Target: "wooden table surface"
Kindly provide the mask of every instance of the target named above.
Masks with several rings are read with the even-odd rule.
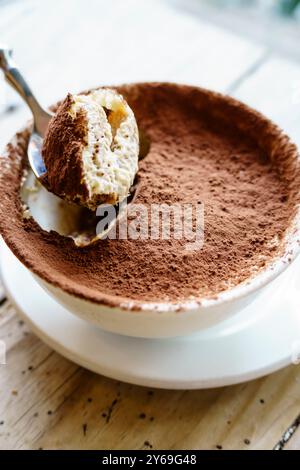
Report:
[[[117,382],[87,371],[70,362],[52,350],[31,333],[1,289],[0,296],[0,337],[7,347],[7,364],[0,366],[0,449],[214,449],[300,449],[300,368],[294,365],[269,376],[251,382],[224,388],[200,391],[179,391],[153,390]],[[230,93],[259,109],[279,123],[296,140],[300,141],[300,67],[260,46],[176,9],[162,1],[120,0],[112,2],[89,0],[47,0],[43,2],[27,0],[0,3],[0,40],[15,48],[15,56],[42,101],[47,105],[71,91],[98,85],[143,80],[168,80],[197,84]],[[30,116],[24,106],[0,79],[0,143],[3,147],[8,138]]]

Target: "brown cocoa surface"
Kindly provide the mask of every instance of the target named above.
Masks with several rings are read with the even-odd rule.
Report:
[[[44,185],[49,188],[50,191],[59,196],[65,198],[66,194],[71,201],[77,198],[84,199],[88,197],[88,190],[83,181],[82,154],[83,148],[86,144],[87,132],[87,122],[86,113],[82,110],[74,119],[70,114],[70,109],[73,103],[72,95],[68,94],[65,100],[61,103],[57,112],[50,122],[43,142],[42,155],[47,171],[45,178],[42,180]]]

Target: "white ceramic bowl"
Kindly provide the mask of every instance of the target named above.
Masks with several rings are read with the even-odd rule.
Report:
[[[101,305],[73,296],[50,284],[35,275],[35,278],[39,283],[57,302],[66,307],[69,311],[83,319],[94,324],[104,330],[123,335],[137,337],[153,338],[174,337],[187,335],[214,325],[222,321],[238,312],[254,299],[259,292],[258,290],[244,297],[239,297],[237,291],[237,298],[226,301],[215,302],[210,305],[196,306],[187,310],[177,311],[167,309],[168,305],[150,305],[139,311]]]
[[[13,172],[20,171],[21,162],[25,155],[16,150],[16,158],[12,159],[2,154],[0,161],[0,187],[3,197],[0,203],[0,224],[4,240],[16,255],[34,274],[39,283],[60,303],[66,307],[73,313],[105,330],[123,335],[156,338],[182,336],[215,325],[241,310],[259,294],[261,290],[284,270],[300,251],[299,229],[300,225],[300,213],[299,206],[284,239],[284,253],[244,283],[221,293],[215,298],[194,300],[175,305],[170,303],[141,303],[128,299],[124,299],[101,292],[97,301],[84,297],[78,288],[59,287],[55,277],[57,273],[53,272],[51,283],[46,272],[40,272],[38,260],[32,254],[33,247],[27,246],[25,250],[23,240],[14,230],[14,226],[5,224],[1,219],[1,215],[10,213],[22,232],[23,238],[27,236],[21,221],[17,221],[22,217],[19,206],[16,202],[17,186],[13,189],[10,177]],[[291,161],[296,181],[300,181],[299,156],[295,147],[280,129],[258,113],[235,100],[206,90],[196,89],[199,94],[210,103],[222,102],[231,116],[235,115],[238,124],[244,125],[240,117],[249,116],[246,131],[266,147],[269,156],[273,159],[292,156]],[[53,229],[58,231],[56,214],[59,200],[42,189],[37,192],[28,192],[26,199],[34,218],[44,230]],[[9,150],[11,154],[15,145],[13,142]],[[29,184],[32,177],[30,174],[28,180]]]
[[[267,270],[251,281],[219,295],[218,299],[203,299],[201,304],[192,302],[181,306],[181,310],[174,310],[170,304],[156,304],[150,303],[143,306],[142,310],[130,309],[130,305],[122,307],[111,307],[92,302],[72,295],[52,285],[35,275],[34,276],[39,283],[56,301],[81,318],[107,331],[128,336],[151,338],[173,337],[187,335],[212,326],[239,312],[257,297],[266,285],[290,264],[282,259],[282,263]]]
[[[298,238],[293,230],[287,238],[285,254],[266,269],[252,279],[232,289],[222,292],[214,299],[201,299],[201,303],[197,301],[191,301],[178,305],[167,303],[143,303],[141,310],[136,309],[135,302],[123,302],[118,306],[114,307],[90,301],[71,294],[51,284],[35,274],[35,278],[44,289],[57,301],[73,313],[103,329],[111,332],[129,336],[157,338],[187,335],[199,330],[212,326],[239,312],[253,300],[269,282],[280,274],[289,264],[291,260],[299,250]],[[37,192],[25,191],[24,196],[32,214],[41,227],[47,230],[53,229],[60,231],[60,219],[57,215],[61,209],[61,200],[40,186]],[[33,174],[29,173],[24,186],[32,187],[34,180]]]

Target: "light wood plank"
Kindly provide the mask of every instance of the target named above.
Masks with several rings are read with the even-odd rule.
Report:
[[[155,391],[150,398],[146,389],[124,385],[119,386],[113,382],[89,376],[91,388],[88,388],[88,393],[97,395],[96,390],[102,391],[97,400],[99,404],[98,413],[91,406],[86,413],[82,413],[82,403],[77,401],[69,408],[67,403],[65,412],[70,416],[57,424],[38,444],[50,449],[60,447],[67,448],[78,447],[91,449],[112,447],[117,449],[142,448],[147,440],[155,449],[212,449],[219,445],[224,449],[237,449],[271,448],[276,444],[277,433],[273,431],[275,423],[279,435],[294,414],[296,406],[292,404],[299,391],[299,386],[294,391],[294,395],[288,399],[281,393],[296,371],[287,369],[284,373],[242,385],[219,390],[178,392],[172,391]],[[101,398],[104,390],[109,390],[109,396],[118,399],[109,425],[101,418],[101,412],[106,412],[110,400]],[[80,422],[87,424],[88,434],[80,433]],[[278,392],[273,396],[273,386],[278,386]],[[70,417],[75,415],[82,416],[81,421]],[[140,419],[141,413],[145,413],[146,418]],[[277,406],[283,411],[276,414]],[[78,431],[72,435],[74,426]],[[155,421],[149,421],[152,415]],[[260,402],[263,396],[264,403]]]
[[[35,448],[74,448],[97,449],[113,448],[117,449],[148,448],[147,441],[156,449],[207,449],[221,446],[225,449],[239,449],[273,448],[295,417],[300,407],[300,367],[292,366],[271,376],[244,384],[225,388],[200,391],[177,391],[155,390],[120,383],[83,370],[55,353],[28,331],[26,325],[20,324],[12,306],[8,303],[2,311],[1,337],[7,342],[8,354],[7,366],[0,366],[0,423],[0,448],[20,449]]]

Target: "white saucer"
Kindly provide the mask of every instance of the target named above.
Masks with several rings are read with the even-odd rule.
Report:
[[[296,260],[290,268],[262,292],[258,299],[240,313],[219,325],[188,337],[168,339],[142,339],[120,336],[102,331],[73,315],[50,297],[35,280],[30,273],[14,256],[2,241],[1,246],[1,264],[2,278],[8,294],[36,335],[61,354],[76,363],[97,373],[126,382],[153,387],[176,389],[197,389],[228,385],[253,379],[270,373],[290,364],[293,356],[300,351],[300,277],[300,259]]]

